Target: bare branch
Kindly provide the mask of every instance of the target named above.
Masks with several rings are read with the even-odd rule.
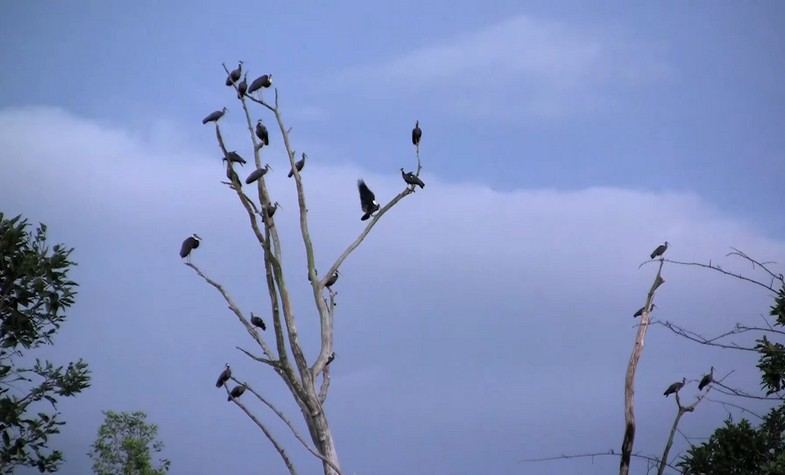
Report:
[[[765,419],[763,416],[752,411],[742,406],[726,401],[718,400],[707,398],[706,400],[710,402],[716,403],[722,405],[723,407],[727,406],[732,407],[741,411],[749,414],[761,420]]]
[[[234,347],[250,358],[256,361],[264,363],[271,366],[275,368],[279,368],[279,364],[275,361],[274,361],[254,355],[248,351],[238,346]]]
[[[696,266],[712,270],[756,285],[764,288],[774,293],[777,293],[777,289],[772,286],[740,274],[727,271],[718,266],[711,263],[706,264],[695,262],[687,262],[668,259],[662,259],[666,262],[687,266]]]
[[[569,459],[602,457],[605,456],[619,457],[623,454],[618,453],[611,449],[607,452],[599,452],[579,454],[565,454],[557,456],[538,458],[523,459],[518,461],[527,463],[536,462],[542,462]],[[660,463],[659,458],[638,453],[631,453],[630,457],[644,460],[656,463]],[[679,468],[670,464],[666,464],[669,468],[681,472]]]

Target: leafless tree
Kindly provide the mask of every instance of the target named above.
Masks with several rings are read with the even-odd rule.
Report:
[[[337,294],[331,290],[329,281],[352,252],[357,249],[380,219],[402,199],[414,193],[416,186],[406,184],[402,190],[371,216],[360,233],[335,260],[326,273],[317,276],[315,248],[309,231],[308,211],[303,174],[296,165],[297,157],[291,141],[291,129],[286,126],[279,104],[278,90],[274,88],[272,104],[259,92],[248,95],[237,82],[227,79],[227,85],[233,85],[232,95],[237,97],[245,117],[256,170],[264,168],[263,153],[267,148],[256,132],[250,106],[259,106],[260,111],[273,117],[284,146],[296,189],[300,233],[307,260],[307,276],[320,326],[320,344],[316,358],[309,362],[299,336],[295,307],[285,276],[282,244],[274,216],[268,211],[275,202],[271,196],[264,173],[249,186],[255,193],[255,199],[250,196],[250,190],[244,190],[235,168],[236,156],[227,148],[218,119],[214,121],[217,144],[226,160],[226,185],[236,195],[248,218],[250,227],[262,253],[274,342],[268,342],[233,299],[227,289],[190,261],[185,263],[220,293],[231,312],[259,346],[260,354],[238,347],[243,354],[275,372],[285,384],[299,408],[310,438],[309,444],[288,417],[248,383],[242,383],[262,406],[268,408],[288,427],[295,438],[307,451],[320,460],[326,475],[341,475],[341,470],[335,443],[324,407],[330,384],[330,363],[334,354],[333,326]],[[291,474],[296,473],[293,461],[270,431],[249,407],[254,400],[234,398],[233,402],[256,424],[274,446]],[[418,142],[415,146],[417,165],[415,175],[419,177],[421,170]]]

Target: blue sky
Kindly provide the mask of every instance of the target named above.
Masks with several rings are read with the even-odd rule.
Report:
[[[309,5],[233,3],[231,8],[214,3],[16,2],[5,5],[0,20],[0,166],[1,211],[48,223],[53,237],[77,248],[80,300],[52,355],[60,359],[84,355],[95,369],[94,388],[66,406],[67,473],[85,473],[85,452],[100,421],[100,409],[144,409],[160,426],[175,473],[278,471],[282,468],[248,421],[222,403],[209,384],[225,361],[245,365],[233,348],[245,335],[226,315],[220,301],[179,263],[175,253],[183,237],[196,230],[208,243],[198,257],[252,309],[257,275],[254,248],[237,205],[218,184],[221,174],[213,134],[199,123],[205,114],[227,104],[226,134],[237,148],[246,147],[239,113],[219,65],[244,59],[252,75],[273,72],[297,149],[308,151],[316,245],[325,264],[359,231],[354,179],[364,175],[380,197],[391,197],[399,187],[398,167],[413,165],[408,134],[415,118],[422,121],[425,191],[406,200],[346,265],[338,330],[340,362],[330,400],[339,453],[349,473],[606,473],[610,465],[561,462],[534,467],[518,463],[524,457],[618,447],[621,435],[621,385],[633,331],[627,314],[639,308],[651,275],[636,266],[656,244],[668,238],[675,258],[717,260],[733,245],[766,259],[785,260],[782,184],[785,180],[785,6],[772,1],[752,4],[680,3],[493,2],[335,2]],[[641,449],[658,452],[665,429],[661,389],[685,372],[698,374],[718,358],[729,369],[745,367],[737,355],[713,354],[653,331],[640,377]],[[661,316],[708,330],[765,311],[769,298],[745,287],[674,268]],[[271,183],[289,213],[296,208],[286,180],[280,145],[274,139]],[[692,419],[694,434],[705,434],[723,418],[722,408],[708,406]],[[287,398],[273,377],[247,365],[246,370],[282,402]],[[285,216],[294,260],[301,258],[294,225]],[[209,456],[208,446],[231,454],[220,462]],[[672,346],[695,358],[668,358]],[[305,474],[316,467],[301,453]]]

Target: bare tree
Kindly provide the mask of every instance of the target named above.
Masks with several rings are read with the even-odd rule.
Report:
[[[405,187],[382,207],[375,204],[367,212],[368,220],[361,232],[335,260],[326,273],[317,275],[315,248],[309,231],[308,210],[302,169],[307,155],[298,160],[290,138],[291,130],[285,124],[279,104],[279,92],[275,88],[272,103],[262,96],[271,86],[271,75],[260,76],[248,89],[244,79],[240,81],[242,64],[231,73],[223,66],[228,76],[226,81],[238,99],[245,117],[256,170],[246,182],[255,193],[255,200],[245,191],[234,166],[244,159],[226,145],[219,122],[223,114],[219,110],[204,119],[206,123],[214,122],[217,142],[226,162],[226,184],[236,195],[248,218],[250,227],[264,257],[263,263],[275,342],[269,343],[255,325],[256,315],[249,319],[233,299],[227,289],[190,261],[185,263],[221,294],[231,312],[258,345],[261,354],[237,347],[243,354],[274,371],[285,384],[299,408],[311,440],[310,445],[285,415],[247,382],[235,387],[246,389],[288,426],[292,434],[306,450],[320,460],[326,475],[342,474],[335,444],[324,405],[330,388],[330,363],[334,357],[333,327],[337,294],[331,289],[341,265],[362,243],[379,220],[401,200],[416,191],[410,176],[419,177],[421,169],[419,153],[419,137],[413,139],[418,167],[408,178],[404,173]],[[285,276],[282,245],[274,215],[278,203],[270,196],[263,157],[270,138],[264,122],[254,122],[249,105],[256,105],[276,122],[287,156],[288,164],[296,191],[300,233],[306,256],[307,276],[320,326],[320,341],[317,356],[309,362],[299,336],[295,307]],[[227,387],[229,397],[260,429],[275,447],[290,473],[296,473],[293,461],[270,431],[253,412],[248,401],[240,402],[238,397],[232,397]]]

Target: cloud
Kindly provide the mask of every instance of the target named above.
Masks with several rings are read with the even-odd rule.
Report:
[[[438,473],[515,473],[521,458],[617,447],[623,425],[621,387],[634,329],[631,313],[641,306],[655,269],[637,266],[659,242],[670,240],[669,256],[687,260],[721,259],[731,244],[763,259],[784,262],[785,245],[711,206],[695,194],[609,188],[564,191],[537,189],[498,192],[478,183],[448,183],[426,173],[426,188],[405,200],[378,224],[363,246],[343,265],[339,293],[332,391],[327,405],[344,465],[349,473],[422,473],[422,466],[439,467]],[[84,355],[94,370],[94,386],[64,407],[70,473],[89,471],[84,454],[100,422],[100,409],[142,409],[160,426],[174,473],[280,471],[279,462],[258,432],[211,385],[226,361],[297,419],[297,413],[276,377],[243,358],[233,347],[251,344],[216,294],[180,263],[176,253],[183,238],[196,231],[205,239],[193,259],[228,287],[244,310],[267,314],[257,247],[247,228],[247,217],[224,186],[222,169],[212,147],[203,152],[165,143],[162,133],[134,132],[102,125],[57,109],[28,108],[0,110],[0,202],[5,212],[48,223],[51,236],[76,248],[79,301],[51,352],[59,361]],[[380,176],[357,168],[328,166],[332,157],[313,157],[303,172],[318,266],[324,270],[362,227],[355,180],[362,175],[383,203],[403,187],[398,172]],[[652,328],[638,375],[639,447],[659,449],[669,422],[661,415],[674,409],[661,396],[663,388],[683,375],[694,379],[711,364],[724,370],[738,369],[740,381],[756,386],[752,363],[731,352],[713,353]],[[667,266],[656,315],[710,334],[766,311],[771,298],[757,289],[689,268]],[[310,344],[319,336],[306,283],[293,186],[276,139],[267,156],[275,169],[268,175],[272,193],[284,206],[277,216],[303,341]],[[684,423],[691,434],[704,434],[725,416],[721,408],[705,405]],[[316,467],[294,441],[287,446],[308,472]],[[226,137],[242,154],[243,130],[240,126]],[[537,466],[538,473],[564,473],[564,464]],[[287,429],[271,423],[283,439]]]
[[[515,117],[522,113],[536,117],[553,118],[584,111],[610,99],[607,93],[615,88],[633,86],[662,80],[670,75],[670,68],[661,58],[658,49],[630,38],[521,15],[457,37],[444,40],[378,63],[353,67],[341,73],[335,82],[368,92],[416,93],[444,102],[451,109],[474,114]]]

